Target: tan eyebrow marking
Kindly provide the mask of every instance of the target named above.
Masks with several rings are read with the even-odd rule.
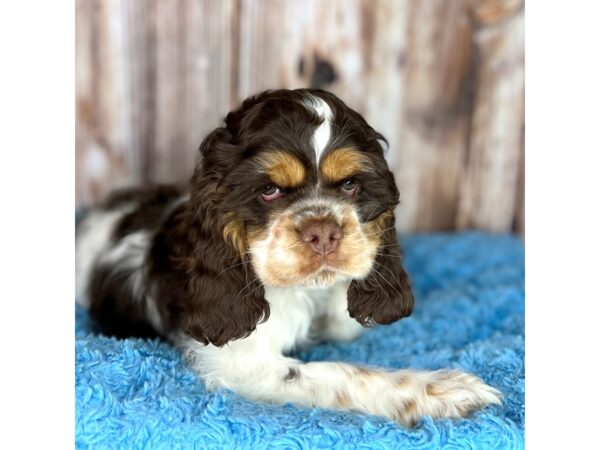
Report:
[[[258,160],[263,171],[267,173],[273,183],[280,187],[289,188],[294,188],[302,185],[306,177],[306,170],[303,164],[297,157],[290,153],[282,150],[267,151],[260,155]]]
[[[353,148],[345,147],[343,148],[335,149],[325,156],[324,160],[321,166],[321,171],[324,177],[330,181],[334,182],[338,182],[351,177],[360,171],[370,171],[374,170],[373,164],[366,154]]]

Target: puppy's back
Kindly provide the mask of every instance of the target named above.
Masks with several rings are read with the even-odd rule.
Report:
[[[115,191],[100,205],[88,211],[77,226],[76,235],[76,301],[89,310],[103,332],[119,337],[134,336],[154,336],[161,327],[160,318],[145,279],[148,253],[157,230],[175,207],[186,198],[183,189],[168,185],[154,185],[141,188],[132,188]]]

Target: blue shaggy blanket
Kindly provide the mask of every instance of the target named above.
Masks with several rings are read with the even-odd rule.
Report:
[[[357,413],[297,407],[290,404],[279,406],[250,402],[225,389],[209,393],[171,345],[159,340],[126,339],[118,340],[93,333],[86,312],[76,306],[76,448],[188,448],[243,449],[284,448],[288,449],[325,448],[415,449],[446,448],[493,449],[524,448],[524,253],[522,241],[513,236],[468,232],[457,234],[402,236],[406,265],[414,286],[416,305],[413,315],[392,325],[373,328],[356,341],[342,344],[323,344],[295,355],[304,360],[339,360],[389,368],[416,368],[425,369],[456,368],[474,373],[504,394],[503,405],[487,407],[468,418],[459,420],[422,418],[414,429],[404,428],[386,419]]]

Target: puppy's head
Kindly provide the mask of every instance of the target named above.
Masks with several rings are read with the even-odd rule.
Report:
[[[363,118],[332,94],[323,91],[303,90],[266,92],[246,100],[239,109],[228,114],[224,126],[212,132],[201,145],[202,161],[192,180],[192,202],[205,223],[214,225],[209,233],[218,234],[234,255],[230,265],[224,263],[223,270],[231,272],[221,281],[231,286],[231,295],[212,300],[211,309],[216,301],[229,311],[240,310],[246,322],[224,337],[225,323],[221,329],[221,336],[207,335],[206,340],[219,344],[226,340],[243,336],[253,330],[260,318],[268,315],[263,286],[327,287],[338,282],[351,281],[348,293],[348,308],[350,315],[363,324],[390,323],[411,313],[413,299],[396,240],[393,211],[398,202],[399,194],[383,155],[382,136],[370,127]],[[251,305],[251,312],[243,311],[247,304]],[[254,289],[252,294],[239,292]],[[244,284],[256,284],[255,289]]]

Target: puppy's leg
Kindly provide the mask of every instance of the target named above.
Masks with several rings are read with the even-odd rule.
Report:
[[[179,341],[188,359],[198,371],[209,389],[226,387],[249,399],[278,404],[291,402],[301,406],[351,410],[387,417],[404,425],[411,426],[422,416],[443,417],[462,417],[491,403],[500,404],[500,393],[472,375],[456,371],[423,372],[408,370],[390,372],[359,367],[344,363],[324,362],[303,363],[297,360],[282,356],[274,347],[272,342],[262,341],[254,334],[248,338],[234,341],[223,347],[205,346],[190,339]]]
[[[330,297],[326,303],[326,308],[325,315],[316,321],[315,327],[311,330],[318,340],[341,341],[350,341],[358,337],[364,331],[364,327],[349,315],[347,297],[348,283],[340,283],[332,288]]]

